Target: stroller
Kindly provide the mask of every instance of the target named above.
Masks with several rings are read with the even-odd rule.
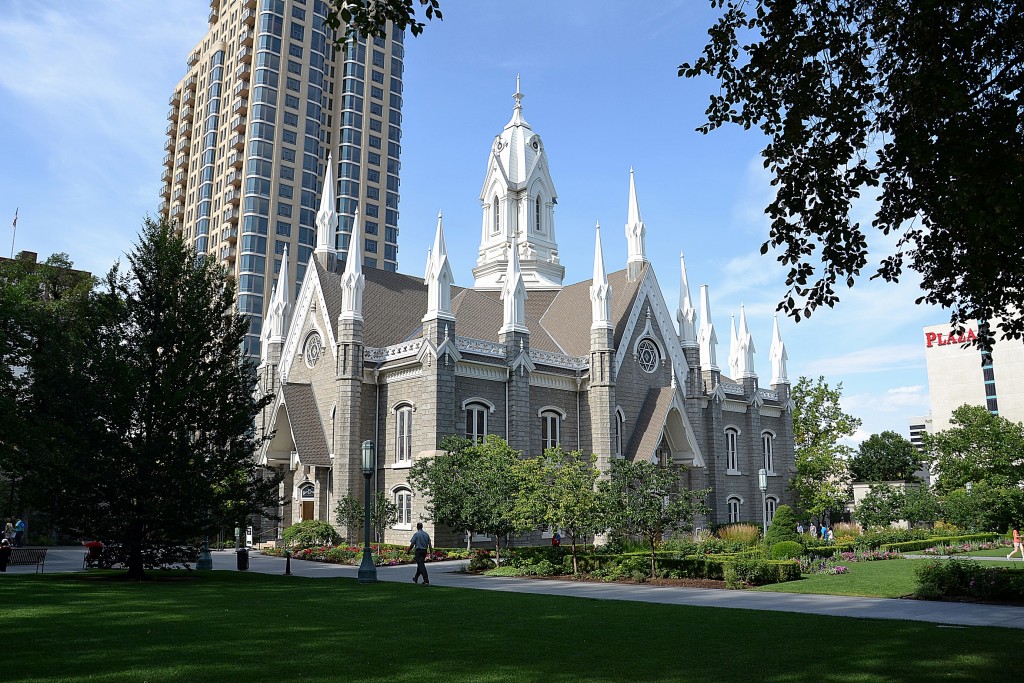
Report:
[[[106,546],[100,541],[94,541],[83,542],[83,544],[87,551],[84,558],[83,565],[83,569],[95,568],[102,569],[108,569],[112,567],[112,562],[109,554],[105,552]]]

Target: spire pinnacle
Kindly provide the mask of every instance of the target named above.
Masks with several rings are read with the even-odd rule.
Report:
[[[757,377],[754,365],[754,358],[755,348],[752,336],[749,329],[745,313],[745,307],[741,303],[741,308],[739,326],[737,333],[738,350],[737,363],[737,372],[735,377],[740,378],[755,378]]]
[[[506,275],[501,294],[504,309],[503,324],[499,331],[500,333],[517,332],[528,332],[525,322],[525,301],[527,297],[526,290],[520,266],[518,243],[514,234],[507,263]]]
[[[739,373],[739,357],[741,353],[739,347],[739,340],[736,325],[735,314],[730,314],[730,345],[728,359],[729,373],[730,377],[734,379],[738,377]]]
[[[698,341],[701,360],[701,369],[708,371],[718,371],[716,352],[717,344],[717,337],[711,317],[710,299],[707,285],[701,285],[701,321],[698,333]]]
[[[787,373],[787,366],[788,356],[779,329],[778,319],[776,314],[774,321],[772,340],[769,354],[772,368],[771,385],[789,384]]]
[[[427,274],[425,280],[428,287],[427,312],[423,319],[424,321],[440,318],[451,319],[451,303],[450,288],[453,283],[453,277],[451,267],[448,259],[443,229],[443,221],[442,214],[439,210],[433,247],[428,250]]]
[[[684,348],[697,348],[696,312],[691,301],[683,253],[680,252],[680,277],[679,306],[677,310],[677,321],[679,325],[679,332],[680,340]]]
[[[628,244],[627,277],[631,282],[636,279],[647,260],[645,252],[645,237],[646,233],[645,226],[642,220],[639,208],[635,185],[634,173],[631,167],[630,172],[630,182],[627,219],[625,230]]]
[[[611,289],[608,282],[603,255],[599,221],[595,230],[595,249],[593,279],[590,289],[590,296],[592,303],[592,329],[608,329],[612,328],[611,319]]]
[[[278,278],[273,290],[270,303],[261,334],[262,346],[261,358],[267,361],[268,353],[268,344],[277,343],[283,343],[285,339],[289,312],[291,307],[291,289],[292,285],[289,273],[288,244],[286,244],[282,259],[281,267]]]
[[[348,320],[362,319],[362,297],[365,280],[362,268],[362,243],[361,216],[358,208],[355,214],[344,272],[341,279],[342,297],[342,309],[340,317]]]
[[[335,245],[335,235],[337,228],[337,214],[335,210],[335,200],[333,174],[333,156],[329,154],[327,162],[320,205],[316,218],[317,232],[317,244],[314,252],[324,267],[328,267],[327,256],[336,254]]]

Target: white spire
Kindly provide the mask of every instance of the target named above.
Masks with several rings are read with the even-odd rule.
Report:
[[[450,289],[453,282],[453,276],[448,258],[442,224],[442,214],[439,210],[433,247],[428,251],[428,261],[426,281],[428,288],[427,312],[423,320],[435,319],[441,317],[451,319],[451,302]]]
[[[741,352],[739,348],[739,341],[736,326],[735,315],[730,314],[730,343],[728,359],[729,376],[734,379],[738,377],[739,371],[739,357]]]
[[[333,163],[332,155],[329,154],[320,205],[316,218],[317,232],[317,243],[313,254],[336,254],[335,245],[335,235],[337,228],[337,214],[335,210],[334,182],[332,169]]]
[[[290,302],[292,285],[289,273],[288,247],[286,243],[278,279],[272,292],[272,296],[261,334],[262,348],[261,359],[267,360],[268,345],[274,343],[284,343],[287,330],[288,316],[291,306]]]
[[[593,280],[590,290],[590,296],[592,303],[592,329],[612,329],[611,316],[611,289],[609,285],[605,268],[600,232],[600,226],[597,222],[596,229]]]
[[[503,324],[499,331],[500,333],[519,332],[528,332],[525,322],[525,300],[527,296],[519,261],[518,246],[515,236],[513,237],[507,263],[506,275],[501,292],[501,298],[503,302]]]
[[[680,252],[680,280],[679,303],[676,316],[679,327],[679,334],[681,343],[684,348],[697,348],[696,333],[696,312],[692,305],[689,289],[683,253]]]
[[[628,275],[629,280],[635,280],[644,264],[647,260],[645,252],[645,226],[641,218],[635,186],[634,172],[631,166],[630,171],[630,183],[627,222],[625,228],[628,246],[628,257],[627,261]]]
[[[350,320],[362,320],[362,302],[365,279],[362,269],[362,243],[361,216],[358,208],[354,218],[344,272],[341,279],[342,299],[342,310],[339,318]]]
[[[709,294],[707,285],[701,285],[701,320],[698,335],[698,341],[701,360],[701,370],[718,371],[716,348],[718,342],[711,316]]]
[[[787,372],[787,367],[788,355],[781,337],[779,329],[777,314],[774,319],[774,323],[772,339],[769,355],[772,369],[771,385],[785,384],[789,384]]]
[[[733,378],[757,378],[754,361],[755,346],[747,322],[745,314],[745,308],[741,303],[741,309],[739,327],[737,334],[738,349],[737,362],[737,371]]]

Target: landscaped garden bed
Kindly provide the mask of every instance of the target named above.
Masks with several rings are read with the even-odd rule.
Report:
[[[339,545],[337,546],[320,546],[300,548],[290,548],[280,547],[262,549],[262,554],[283,558],[289,551],[293,559],[358,566],[362,558],[363,547],[359,545]],[[414,562],[412,554],[406,552],[406,546],[383,544],[370,544],[375,566],[393,566],[403,564],[410,564]],[[427,561],[438,561],[466,559],[472,554],[473,550],[450,548],[435,548],[429,556]]]

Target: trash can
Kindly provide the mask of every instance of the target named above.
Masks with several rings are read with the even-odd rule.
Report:
[[[249,569],[249,550],[246,548],[241,548],[236,551],[237,570],[242,571]]]

